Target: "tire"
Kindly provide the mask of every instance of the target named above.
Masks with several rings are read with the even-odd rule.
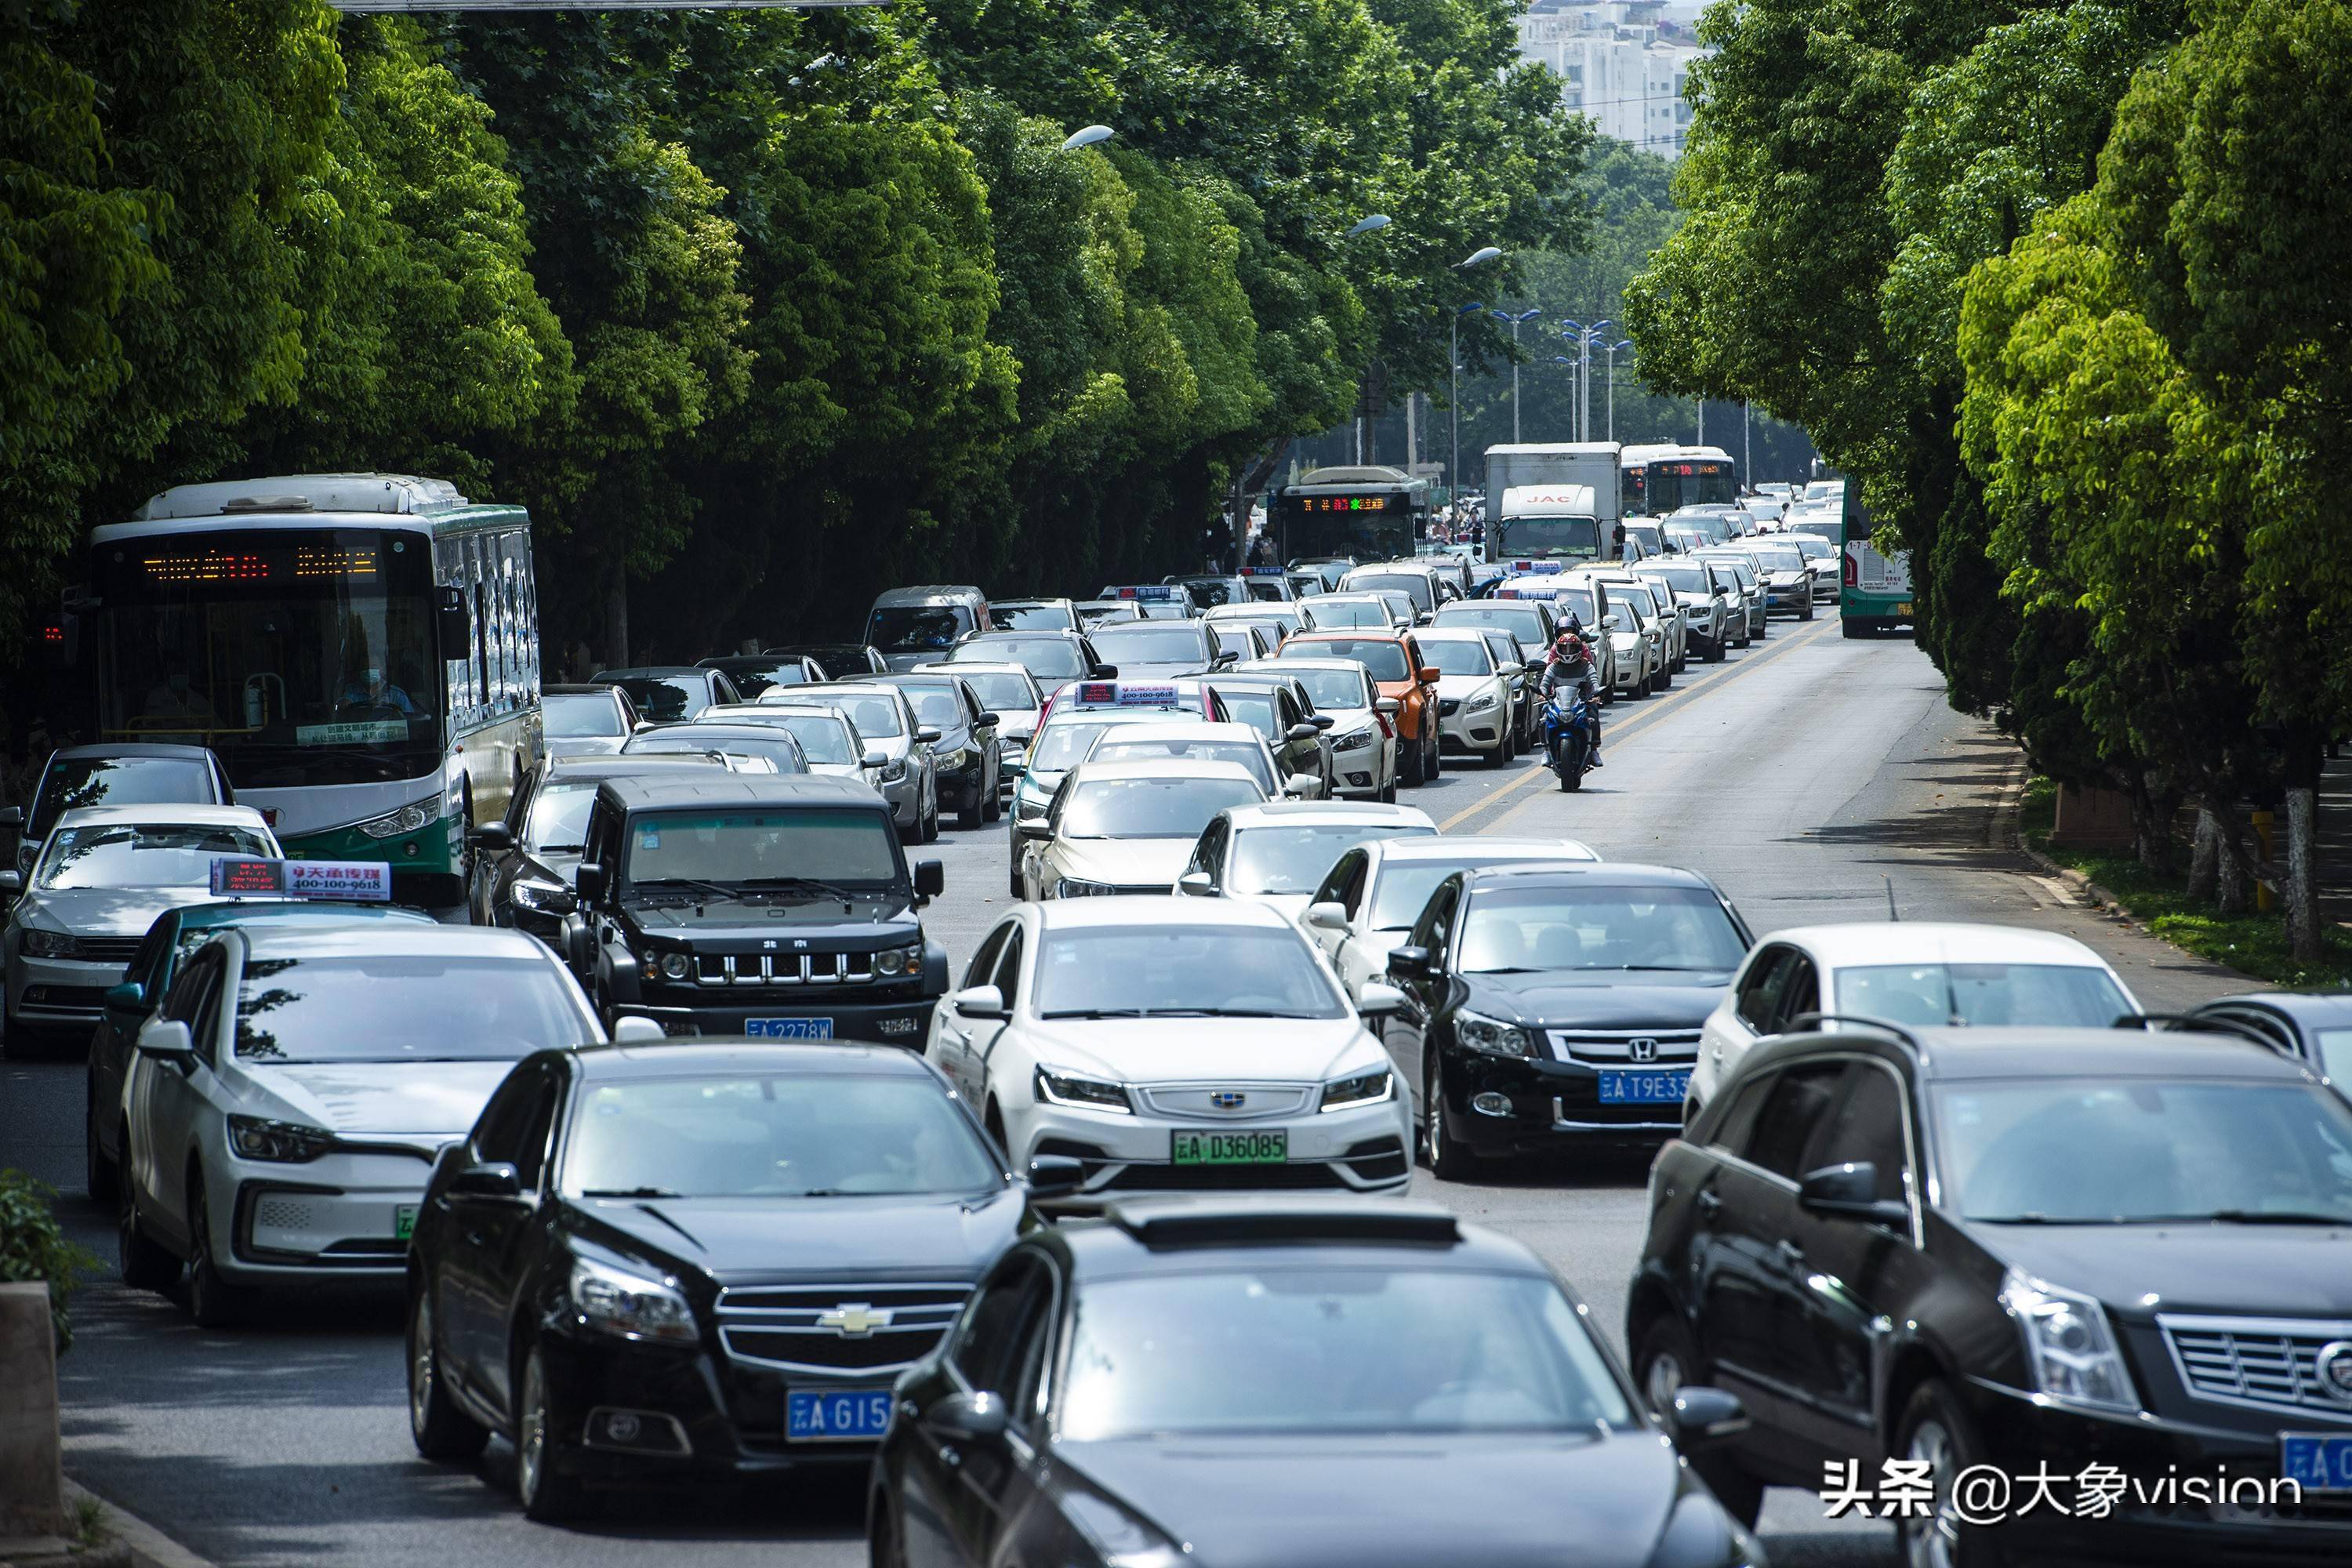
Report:
[[[987,783],[983,778],[975,782],[965,803],[959,808],[957,823],[960,831],[973,831],[983,826],[987,819],[983,794]]]
[[[937,842],[940,833],[940,811],[935,788],[929,797],[927,810],[920,819],[919,833],[919,842],[928,844]]]
[[[1009,885],[1010,896],[1016,900],[1023,900],[1024,892],[1018,862],[1016,859],[1009,871]]]
[[[1809,595],[1806,599],[1799,616],[1801,621],[1809,623],[1816,619],[1815,601]]]
[[[87,1190],[90,1198],[103,1202],[114,1199],[118,1194],[121,1177],[120,1166],[104,1153],[98,1133],[95,1071],[86,1075],[85,1157]]]
[[[248,1304],[247,1293],[226,1281],[218,1272],[210,1230],[209,1208],[198,1173],[192,1169],[188,1184],[190,1193],[188,1223],[190,1241],[187,1289],[187,1303],[191,1317],[201,1329],[223,1329],[235,1326],[245,1317]]]
[[[488,1440],[488,1430],[460,1411],[449,1399],[439,1372],[440,1351],[432,1313],[429,1283],[421,1282],[410,1299],[405,1337],[409,1423],[414,1445],[421,1457],[435,1462],[465,1463],[478,1457]]]
[[[518,1496],[526,1517],[539,1523],[559,1523],[580,1516],[584,1500],[576,1479],[558,1473],[554,1463],[560,1446],[552,1431],[542,1358],[535,1346],[527,1356],[521,1380],[514,1435]]]
[[[1429,736],[1424,774],[1424,780],[1434,780],[1442,773],[1444,766],[1442,747],[1433,722]]]
[[[1392,773],[1389,781],[1381,789],[1379,797],[1383,804],[1396,804],[1397,796],[1397,782]]]
[[[1722,663],[1727,659],[1728,651],[1726,639],[1719,635],[1705,656],[1707,663]]]
[[[1507,731],[1497,741],[1493,748],[1483,760],[1486,766],[1490,770],[1503,767],[1510,759],[1510,735]]]
[[[1400,757],[1398,766],[1401,777],[1398,781],[1407,787],[1418,787],[1426,782],[1426,752],[1424,746],[1417,742],[1412,748],[1410,758]]]
[[[1984,1460],[1986,1450],[1964,1408],[1943,1379],[1930,1379],[1912,1394],[1896,1422],[1891,1455],[1906,1458],[1933,1458],[1929,1474],[1937,1483],[1934,1515],[1927,1520],[1898,1519],[1898,1545],[1907,1568],[1996,1568],[2009,1558],[1986,1530],[1961,1522],[1953,1511],[1948,1479]]]
[[[118,1266],[124,1283],[131,1289],[161,1293],[170,1291],[178,1282],[182,1270],[182,1261],[144,1233],[135,1213],[134,1182],[130,1176],[129,1149],[126,1142],[124,1152],[124,1178],[118,1185]]]
[[[1471,1151],[1445,1134],[1441,1068],[1437,1058],[1428,1051],[1425,1034],[1423,1049],[1429,1059],[1425,1070],[1422,1142],[1428,1167],[1435,1179],[1442,1182],[1460,1182],[1475,1179],[1484,1164]]]
[[[993,786],[987,792],[983,805],[983,821],[988,824],[994,824],[1002,819],[1003,808],[1001,770]]]
[[[1845,640],[1861,640],[1868,634],[1860,619],[1847,618],[1842,622],[1842,635]]]
[[[1702,1382],[1702,1364],[1687,1329],[1679,1319],[1669,1316],[1654,1321],[1643,1332],[1633,1360],[1633,1378],[1646,1403],[1661,1415],[1679,1388]],[[1762,1506],[1764,1485],[1720,1453],[1701,1456],[1691,1461],[1691,1468],[1700,1476],[1726,1510],[1749,1529],[1754,1529]]]

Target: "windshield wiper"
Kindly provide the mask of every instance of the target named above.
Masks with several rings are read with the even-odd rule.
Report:
[[[1248,1008],[1202,1007],[1184,1007],[1181,1008],[1153,1008],[1139,1010],[1138,1016],[1149,1017],[1204,1017],[1308,1019],[1320,1016],[1309,1013]]]
[[[2273,1211],[2231,1208],[2199,1214],[2170,1215],[2135,1219],[2134,1223],[2157,1224],[2219,1223],[2253,1225],[2291,1225],[2352,1226],[2352,1215],[2308,1211]]]
[[[763,890],[806,890],[818,896],[849,902],[861,896],[834,883],[815,879],[796,876],[751,879],[740,885],[746,889]]]
[[[692,878],[659,878],[631,882],[630,889],[635,893],[699,890],[709,895],[725,899],[735,899],[739,889],[725,885]]]
[[[542,844],[532,847],[534,853],[584,853],[585,844]]]
[[[1040,1016],[1043,1020],[1129,1018],[1147,1016],[1147,1011],[1139,1008],[1118,1009],[1071,1009],[1043,1012]]]
[[[582,1189],[580,1196],[591,1198],[630,1199],[674,1199],[683,1196],[678,1192],[657,1186],[639,1186],[626,1189],[612,1188],[594,1188]]]
[[[1587,971],[1608,971],[1635,973],[1700,973],[1723,966],[1699,966],[1685,964],[1622,964],[1619,965],[1580,965],[1580,969]]]

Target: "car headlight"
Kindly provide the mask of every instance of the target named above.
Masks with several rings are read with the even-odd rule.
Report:
[[[908,763],[905,758],[892,758],[885,763],[880,772],[880,779],[887,784],[901,783],[907,775]]]
[[[1131,1115],[1133,1111],[1123,1085],[1091,1079],[1041,1066],[1035,1069],[1034,1094],[1041,1102],[1063,1107]]]
[[[1344,752],[1362,750],[1373,745],[1375,737],[1371,729],[1361,729],[1349,731],[1334,741],[1333,749],[1335,752]]]
[[[79,955],[81,945],[79,940],[71,933],[30,927],[22,930],[22,950],[28,956],[54,958],[72,958]]]
[[[1063,877],[1055,883],[1055,897],[1061,899],[1115,895],[1118,889],[1113,886],[1095,881]]]
[[[692,1310],[672,1280],[653,1278],[585,1258],[575,1260],[570,1278],[569,1296],[582,1321],[591,1328],[627,1339],[693,1342],[698,1337]]]
[[[1046,816],[1050,805],[1050,795],[1033,798],[1027,794],[1028,781],[1024,780],[1022,789],[1016,791],[1013,804],[1016,823],[1040,821]]]
[[[1455,1016],[1455,1036],[1465,1047],[1477,1052],[1498,1057],[1529,1058],[1536,1055],[1533,1039],[1528,1031],[1517,1026],[1465,1010]]]
[[[437,795],[403,806],[396,810],[358,824],[358,831],[372,838],[383,838],[423,829],[438,813],[440,802]]]
[[[924,950],[920,944],[886,950],[874,954],[873,972],[880,978],[894,978],[919,974],[923,964]]]
[[[520,908],[549,915],[562,915],[571,913],[577,904],[572,890],[555,881],[537,879],[523,879],[512,883],[510,890],[512,900]]]
[[[1392,1071],[1385,1068],[1325,1084],[1320,1107],[1321,1111],[1330,1111],[1384,1102],[1393,1098],[1394,1083]]]
[[[2018,1322],[2024,1338],[2030,1379],[2035,1391],[2069,1403],[2123,1410],[2138,1410],[2141,1405],[2101,1304],[2093,1299],[2063,1290],[2012,1268],[2005,1275],[1999,1300]]]
[[[1479,712],[1493,709],[1496,705],[1498,698],[1491,692],[1472,700],[1467,703],[1465,710],[1469,712]]]
[[[665,978],[673,981],[684,981],[691,974],[693,967],[691,956],[684,952],[649,952],[641,959],[644,974],[646,979]]]
[[[333,1132],[307,1124],[235,1114],[226,1117],[227,1138],[232,1151],[242,1159],[264,1162],[297,1163],[310,1162],[331,1152],[336,1141]]]
[[[959,747],[951,750],[935,751],[934,754],[940,766],[950,771],[960,769],[967,764],[972,754],[968,749]]]

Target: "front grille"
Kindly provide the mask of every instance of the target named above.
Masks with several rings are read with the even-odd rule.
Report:
[[[1559,1060],[1592,1065],[1648,1065],[1652,1062],[1683,1065],[1696,1060],[1701,1032],[1696,1028],[1607,1031],[1575,1030],[1546,1030],[1555,1056]],[[1633,1042],[1645,1039],[1654,1043],[1652,1055],[1639,1056]]]
[[[102,1007],[106,988],[50,985],[30,985],[24,994],[24,1000],[27,1005],[88,1009]]]
[[[971,1286],[959,1281],[859,1285],[803,1285],[731,1288],[721,1292],[716,1310],[721,1342],[730,1355],[740,1360],[820,1373],[872,1373],[904,1367],[929,1352],[960,1312]],[[847,1314],[849,1323],[819,1321],[835,1314]]]
[[[809,986],[871,984],[874,980],[872,953],[767,953],[733,955],[696,955],[694,983],[705,986]]]
[[[1252,1083],[1244,1085],[1198,1085],[1165,1084],[1138,1088],[1136,1092],[1149,1114],[1180,1120],[1200,1118],[1224,1121],[1245,1121],[1302,1114],[1309,1110],[1320,1086]],[[1237,1098],[1241,1104],[1219,1103],[1219,1097]]]
[[[82,960],[127,965],[136,954],[143,938],[136,936],[114,937],[84,937],[78,938],[79,951],[76,956]]]
[[[2331,1344],[2352,1340],[2352,1322],[2159,1315],[2158,1321],[2185,1386],[2197,1397],[2258,1407],[2305,1411],[2352,1422],[2352,1403],[2331,1396],[2316,1370],[2321,1351]]]

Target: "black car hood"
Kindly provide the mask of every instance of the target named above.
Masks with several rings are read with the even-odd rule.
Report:
[[[1992,1255],[2054,1286],[2095,1297],[2121,1316],[2145,1321],[2158,1312],[2271,1316],[2352,1316],[2352,1226],[2195,1224],[2092,1226],[1970,1226],[1971,1233]]]
[[[1584,1568],[1639,1568],[1650,1559],[1679,1491],[1677,1459],[1661,1437],[1642,1432],[1611,1436],[1504,1434],[1469,1436],[1137,1439],[1055,1445],[1055,1455],[1189,1547],[1192,1560],[1226,1568],[1416,1568],[1470,1560],[1482,1568],[1554,1568],[1570,1561]]]
[[[788,898],[722,899],[715,897],[701,902],[629,903],[626,914],[646,933],[721,941],[731,938],[748,941],[774,938],[780,928],[789,928],[793,940],[855,939],[855,945],[877,948],[904,942],[907,931],[876,929],[898,921],[913,922],[912,904],[903,893],[855,894],[849,899],[809,898],[796,892]]]
[[[1730,976],[1727,970],[1632,973],[1619,969],[1476,974],[1464,977],[1471,994],[1466,1004],[1475,1011],[1507,1016],[1524,1025],[1579,1028],[1696,1028],[1720,1001]]]
[[[868,1280],[893,1278],[956,1280],[972,1279],[1017,1234],[1026,1203],[1022,1192],[1010,1189],[979,1198],[863,1196],[800,1199],[784,1197],[569,1200],[592,1227],[601,1225],[625,1236],[632,1250],[649,1251],[683,1268],[732,1285],[792,1278]]]

